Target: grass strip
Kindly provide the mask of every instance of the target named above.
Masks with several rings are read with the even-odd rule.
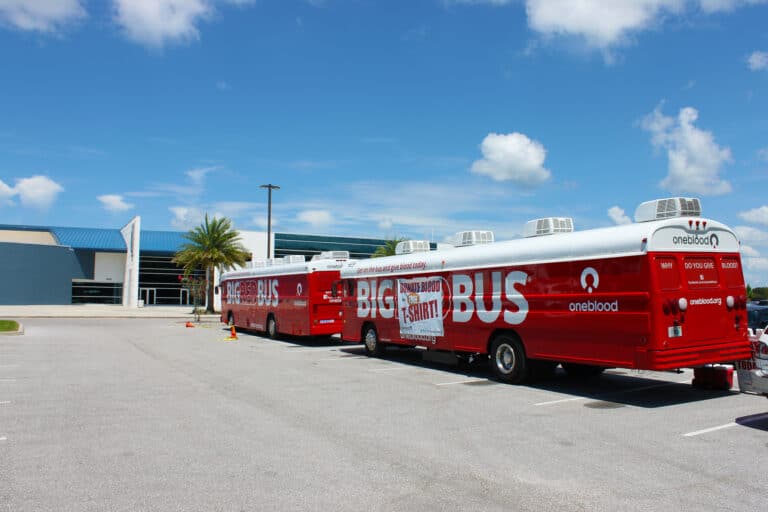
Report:
[[[0,320],[0,332],[11,332],[16,331],[20,328],[18,322],[11,320]]]

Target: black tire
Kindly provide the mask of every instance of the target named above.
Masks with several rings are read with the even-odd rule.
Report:
[[[491,343],[489,354],[489,363],[491,371],[496,379],[503,382],[513,384],[520,383],[526,378],[528,371],[527,359],[523,345],[517,336],[504,334],[495,337]]]
[[[276,320],[274,316],[270,314],[267,319],[266,332],[267,336],[272,339],[276,339],[279,335]]]
[[[563,363],[562,366],[568,376],[573,378],[586,379],[598,377],[605,369],[605,367],[574,363]]]
[[[363,341],[366,355],[370,357],[382,357],[385,352],[385,345],[379,341],[376,329],[373,325],[367,324],[369,325],[364,326],[362,340]]]

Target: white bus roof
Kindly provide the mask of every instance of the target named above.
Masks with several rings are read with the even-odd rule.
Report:
[[[342,270],[342,277],[358,277],[423,273],[471,268],[485,268],[536,263],[585,260],[608,257],[622,257],[662,251],[677,252],[711,252],[730,253],[739,251],[739,243],[734,233],[726,226],[718,222],[698,217],[693,219],[678,218],[616,226],[531,238],[524,238],[482,245],[349,262]]]
[[[241,279],[255,277],[267,277],[285,275],[302,274],[306,274],[318,271],[337,270],[341,269],[346,263],[346,261],[325,259],[305,262],[291,263],[261,267],[240,269],[226,272],[221,275],[220,282],[230,279]]]

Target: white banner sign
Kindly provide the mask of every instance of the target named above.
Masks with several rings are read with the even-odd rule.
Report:
[[[397,281],[398,305],[398,314],[401,336],[443,336],[443,297],[442,278],[438,277],[407,279]]]

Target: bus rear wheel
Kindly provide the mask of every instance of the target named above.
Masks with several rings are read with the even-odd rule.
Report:
[[[267,320],[267,328],[266,332],[269,338],[276,339],[278,335],[276,319],[275,321],[274,315],[270,315]]]
[[[363,330],[363,339],[366,355],[370,357],[383,357],[385,350],[384,344],[379,341],[376,329],[371,325],[366,325]]]
[[[234,315],[231,311],[228,313],[227,320],[227,326],[230,327],[234,326],[235,325],[234,320]]]
[[[515,335],[503,334],[494,338],[490,346],[489,359],[490,368],[495,378],[500,381],[507,383],[514,384],[521,382],[526,378],[527,372],[527,362],[524,348],[521,342]]]

